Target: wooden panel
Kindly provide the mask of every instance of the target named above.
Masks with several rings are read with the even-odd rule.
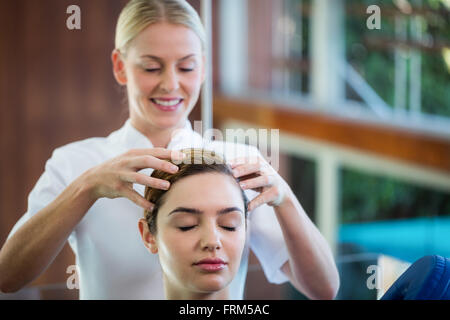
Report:
[[[220,123],[227,119],[234,119],[247,122],[256,126],[268,128],[277,128],[283,132],[320,140],[326,142],[333,143],[382,156],[408,162],[413,164],[440,170],[450,172],[450,140],[433,136],[399,129],[380,125],[362,123],[349,120],[339,119],[323,114],[298,110],[289,109],[283,106],[261,101],[249,101],[223,97],[216,94],[214,101],[214,121],[216,127],[220,127]]]

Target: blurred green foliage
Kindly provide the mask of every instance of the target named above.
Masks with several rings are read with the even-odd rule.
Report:
[[[394,105],[395,50],[391,43],[384,46],[372,46],[370,40],[385,40],[396,41],[395,30],[395,19],[391,13],[396,11],[408,21],[408,38],[412,43],[418,40],[412,40],[414,36],[409,28],[413,16],[402,14],[397,10],[393,1],[354,0],[345,0],[346,10],[345,25],[346,49],[347,59],[366,80],[371,87],[390,105]],[[450,66],[446,64],[443,50],[437,50],[431,51],[421,50],[421,109],[423,113],[433,114],[450,117]],[[423,0],[420,7],[417,1],[410,0],[413,9],[422,9],[422,38],[428,44],[449,43],[450,35],[450,13],[449,2],[444,0]],[[379,5],[381,13],[381,30],[369,30],[366,25],[366,19],[370,16],[364,11],[368,6],[374,4]],[[356,98],[351,93],[347,96],[352,99]],[[408,57],[408,49],[405,56]]]
[[[418,217],[426,217],[450,215],[450,193],[417,186],[401,182],[391,178],[371,175],[354,170],[343,168],[340,172],[341,200],[340,205],[341,219],[340,223],[367,222],[371,221],[384,220],[402,219]]]
[[[373,176],[353,170],[341,169],[341,223],[409,218],[423,216],[450,215],[450,194],[402,183],[390,178]],[[394,15],[383,14],[383,10],[391,12],[397,10],[393,1],[349,0],[346,3],[346,52],[348,61],[353,65],[380,96],[390,105],[394,105],[394,82],[395,72],[394,47],[387,46],[381,47],[370,47],[370,38],[374,38],[396,40]],[[450,72],[441,51],[421,51],[421,104],[422,112],[446,116],[450,116]],[[430,41],[435,42],[450,39],[449,9],[442,0],[423,0],[422,5],[423,13],[423,35]],[[373,4],[379,5],[381,13],[381,30],[369,30],[366,26],[365,20],[369,15],[359,11]],[[418,8],[416,1],[408,1],[414,8]]]

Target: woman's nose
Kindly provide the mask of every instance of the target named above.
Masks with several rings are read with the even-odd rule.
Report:
[[[170,69],[168,69],[163,73],[162,78],[161,85],[161,89],[166,92],[172,92],[178,89],[179,87],[178,77],[175,71]]]
[[[201,246],[202,250],[212,251],[217,250],[221,248],[220,234],[216,228],[214,227],[205,227],[202,231]]]

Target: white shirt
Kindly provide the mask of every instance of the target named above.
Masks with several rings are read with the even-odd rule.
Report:
[[[142,242],[138,228],[138,220],[143,217],[144,210],[125,198],[110,199],[101,198],[91,207],[69,237],[68,242],[75,255],[79,279],[80,299],[164,299],[162,272],[157,255],[149,253]],[[52,156],[46,163],[44,172],[35,185],[28,198],[28,210],[16,224],[10,233],[9,237],[32,216],[50,203],[74,180],[87,170],[131,149],[153,148],[152,143],[127,120],[123,127],[104,138],[91,138],[66,145],[54,150]],[[249,246],[258,258],[268,280],[273,283],[281,283],[288,280],[281,270],[282,265],[288,260],[288,255],[280,227],[272,207],[263,205],[249,213],[248,235],[241,266],[232,283],[230,289],[232,299],[242,299],[247,271]],[[227,159],[251,155],[259,152],[256,148],[241,144],[235,144],[218,141],[208,142],[192,129],[190,122],[186,121],[185,127],[175,133],[167,148],[171,150],[194,147],[203,147],[220,153]],[[143,185],[134,184],[134,189],[143,196],[145,188]],[[258,194],[250,190],[245,190],[250,201]],[[141,173],[151,174],[153,169],[144,169]]]

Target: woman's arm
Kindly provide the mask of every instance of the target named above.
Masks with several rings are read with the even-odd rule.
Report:
[[[249,212],[263,204],[267,204],[273,207],[283,234],[289,256],[289,260],[283,265],[282,270],[289,278],[293,286],[311,299],[332,299],[336,296],[339,286],[339,277],[332,253],[327,242],[306,214],[289,186],[265,160],[260,157],[256,159],[238,159],[231,163],[235,177],[241,179],[240,185],[244,189],[251,189],[261,193],[249,203]]]
[[[81,179],[75,181],[70,185],[51,203],[32,217],[7,240],[0,252],[0,290],[5,293],[15,292],[30,282],[45,270],[61,250],[73,229],[92,205],[94,200],[89,197],[90,190],[88,186],[80,182]]]
[[[160,148],[149,149],[133,150],[126,153],[88,170],[76,179],[52,202],[33,216],[8,239],[0,251],[0,292],[14,292],[20,289],[41,274],[50,264],[60,251],[71,233],[97,199],[125,197],[143,208],[148,209],[153,205],[133,189],[134,183],[161,189],[169,188],[168,182],[160,179],[153,178],[136,172],[147,167],[174,173],[179,168],[162,159],[182,159],[183,155],[178,152]]]
[[[283,202],[279,206],[274,206],[274,210],[281,227],[288,251],[289,255],[289,261],[285,263],[282,268],[283,272],[287,275],[294,287],[305,294],[309,299],[334,299],[339,288],[339,276],[332,253],[327,242],[319,231],[306,214],[292,191],[290,191]]]

